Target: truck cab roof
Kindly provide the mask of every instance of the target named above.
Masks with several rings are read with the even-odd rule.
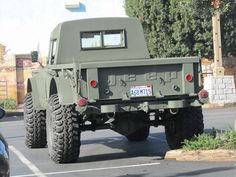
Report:
[[[123,18],[98,18],[84,19],[64,22],[57,25],[51,34],[50,41],[50,46],[49,59],[54,60],[49,64],[57,64],[76,63],[87,62],[121,60],[131,59],[146,58],[150,58],[148,50],[146,44],[143,31],[141,24],[139,20],[135,18],[121,17]]]

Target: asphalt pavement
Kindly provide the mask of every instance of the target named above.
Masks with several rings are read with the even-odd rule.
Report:
[[[169,149],[165,139],[165,135],[163,127],[151,128],[151,133],[146,142],[132,143],[122,136],[110,130],[102,130],[94,132],[82,132],[82,141],[80,157],[76,163],[68,164],[56,164],[48,158],[47,148],[37,149],[28,149],[24,143],[24,124],[22,115],[12,115],[0,121],[0,130],[3,134],[8,142],[10,151],[10,160],[11,176],[16,177],[36,176],[41,177],[50,176],[63,177],[61,176],[71,177],[75,176],[84,177],[183,177],[197,176],[206,177],[236,177],[236,162],[179,162],[172,160],[164,160],[163,158],[165,154]],[[205,131],[210,131],[212,127],[226,130],[234,127],[234,123],[236,116],[236,107],[230,108],[204,109],[204,113]]]

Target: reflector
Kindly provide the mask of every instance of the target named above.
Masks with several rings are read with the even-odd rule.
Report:
[[[88,103],[88,101],[86,99],[82,98],[78,100],[77,103],[78,108],[79,107],[83,107],[87,105]]]
[[[208,98],[209,96],[209,95],[208,91],[207,91],[203,89],[199,92],[198,96],[199,94],[199,98]]]

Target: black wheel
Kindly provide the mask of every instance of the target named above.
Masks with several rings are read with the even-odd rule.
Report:
[[[25,144],[30,148],[43,148],[45,147],[47,143],[46,138],[46,111],[44,110],[35,110],[33,106],[33,102],[32,93],[27,93],[24,100],[24,120],[26,132],[25,140]]]
[[[187,108],[179,109],[179,112],[168,120],[165,126],[165,131],[167,142],[170,148],[172,149],[176,149],[181,148],[184,140],[186,139],[190,139],[195,135],[197,135],[203,133],[204,127],[202,110],[201,107],[191,107]]]
[[[52,95],[49,100],[49,102],[47,112],[47,138],[49,155],[54,162],[59,163],[71,163],[77,161],[80,151],[80,139],[79,122],[77,117],[77,113],[75,111],[75,106],[73,105],[61,105],[59,102],[58,96],[56,95]]]
[[[147,113],[141,112],[137,112],[139,113],[134,113],[129,115],[132,116],[128,119],[127,123],[131,124],[130,125],[130,126],[134,126],[134,131],[125,136],[130,141],[145,141],[149,135],[149,133],[150,125],[148,125],[149,121],[149,115]]]
[[[0,132],[0,145],[1,143],[0,150],[0,172],[1,170],[0,176],[7,177],[11,176],[10,175],[9,160],[9,154],[8,145],[6,141]]]
[[[0,119],[4,117],[6,113],[4,112],[6,111],[1,108],[0,109]]]

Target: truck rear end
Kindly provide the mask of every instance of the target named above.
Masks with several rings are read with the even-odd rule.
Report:
[[[130,141],[143,141],[147,139],[149,134],[149,127],[153,126],[157,127],[161,125],[165,127],[167,141],[171,149],[181,148],[183,141],[203,132],[204,125],[201,105],[205,103],[208,99],[208,92],[202,89],[201,76],[201,67],[199,57],[183,57],[183,58],[147,59],[131,60],[110,62],[108,61],[83,63],[79,64],[80,79],[78,83],[80,83],[78,93],[81,97],[77,100],[77,111],[84,116],[84,120],[92,122],[88,124],[84,123],[81,131],[109,128],[125,136]]]
[[[139,60],[133,60],[110,62],[98,62],[84,63],[80,64],[81,73],[81,77],[84,81],[79,94],[87,101],[88,105],[86,105],[90,112],[95,106],[96,112],[100,109],[100,113],[136,111],[142,111],[147,112],[159,109],[168,109],[183,108],[193,106],[201,106],[203,99],[198,97],[201,87],[201,69],[198,57],[188,57],[186,58],[174,58]]]
[[[101,129],[111,129],[125,136],[128,141],[145,141],[149,135],[150,126],[164,126],[168,145],[173,149],[182,147],[183,141],[203,132],[204,126],[201,105],[208,99],[208,93],[201,89],[201,70],[199,57],[159,58],[150,58],[140,21],[134,18],[99,18],[95,19],[87,19],[64,22],[58,25],[51,34],[50,41],[50,47],[47,66],[28,79],[27,92],[24,103],[24,114],[26,133],[26,145],[30,148],[48,147],[48,153],[52,160],[58,163],[76,162],[80,153],[81,132],[90,130],[95,131]]]

